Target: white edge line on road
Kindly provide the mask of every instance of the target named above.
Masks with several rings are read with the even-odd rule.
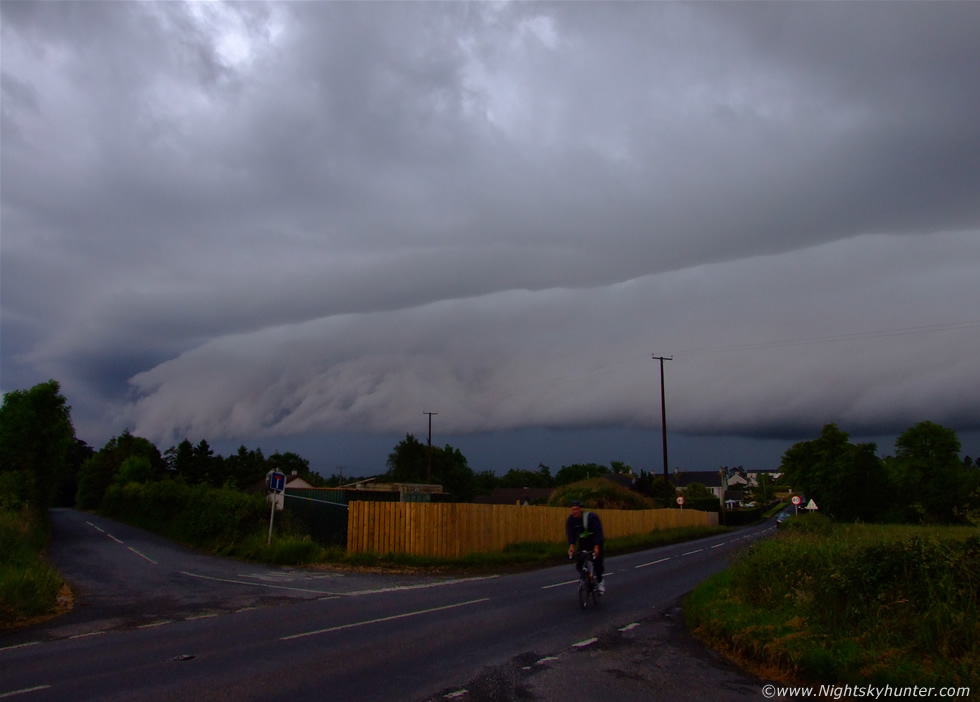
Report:
[[[87,524],[91,526],[98,531],[104,534],[104,530],[89,521],[86,521]]]
[[[218,613],[210,613],[206,614],[196,615],[190,616],[185,618],[185,621],[192,621],[210,618],[213,618],[219,616]]]
[[[550,585],[542,586],[541,590],[542,589],[549,589],[566,585],[578,583],[579,579],[572,580],[563,582]]]
[[[252,582],[201,575],[184,571],[179,572],[184,575],[208,580],[259,587],[297,591],[319,594],[327,596],[319,599],[333,599],[339,597],[348,597],[408,590],[422,589],[495,578],[500,576],[495,575],[470,578],[465,578],[426,584],[356,591],[345,593],[334,592],[263,583]]]
[[[462,696],[468,694],[468,690],[462,689],[455,692],[444,695],[444,699],[454,699]]]
[[[34,641],[0,648],[0,653],[5,651],[17,649],[31,646],[40,644],[40,641]]]
[[[466,578],[462,578],[445,581],[415,585],[398,586],[374,589],[354,591],[346,593],[335,593],[339,596],[360,596],[381,593],[395,592],[409,590],[426,589],[430,588],[491,579],[499,577],[498,575],[491,575]]]
[[[191,577],[214,581],[246,585],[255,587],[259,587],[288,590],[313,593],[324,595],[332,595],[332,593],[316,590],[261,583],[256,583],[230,579],[220,578],[197,574],[184,571],[180,571],[181,574]]]
[[[684,553],[680,554],[683,556],[690,555],[703,551],[705,549],[701,548],[703,549],[698,549]]]
[[[127,547],[129,550],[153,564],[157,564],[157,562],[132,547]]]
[[[594,637],[579,642],[574,644],[573,643],[573,647],[583,647],[588,646],[598,641],[598,639]]]
[[[348,629],[371,624],[384,622],[440,611],[456,608],[488,601],[491,598],[483,598],[434,608],[419,610],[386,617],[343,625],[283,637],[279,640],[289,640]]]
[[[633,629],[639,626],[639,623],[633,623],[629,624],[619,629],[620,632],[625,632]]]
[[[540,659],[536,661],[535,665],[541,665],[548,662],[552,661],[559,660],[559,656],[548,656]]]
[[[158,627],[173,623],[173,620],[165,620],[161,621],[155,622],[138,626],[137,629],[145,629]]]
[[[641,568],[660,563],[670,560],[670,556],[666,558],[663,558],[652,562],[636,565],[635,568]]]
[[[0,698],[6,698],[22,694],[48,689],[52,686],[49,685],[41,685],[33,687],[14,691],[0,693]]]
[[[723,542],[721,543],[720,543],[710,547],[712,549],[720,547],[726,544]]]
[[[96,636],[102,635],[107,632],[103,631],[92,632],[90,633],[80,634],[68,637],[70,639],[77,639]]]
[[[111,534],[107,532],[104,532],[106,536],[107,536],[113,540],[120,544],[124,544],[124,542]]]

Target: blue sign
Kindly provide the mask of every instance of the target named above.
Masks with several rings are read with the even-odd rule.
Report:
[[[286,476],[282,473],[277,471],[271,473],[269,476],[269,489],[277,493],[284,491]]]

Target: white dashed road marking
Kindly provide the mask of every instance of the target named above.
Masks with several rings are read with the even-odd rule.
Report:
[[[0,698],[7,698],[19,695],[42,690],[48,689],[52,686],[48,685],[40,685],[34,687],[13,691],[2,693],[0,693]]]
[[[489,601],[490,598],[483,598],[474,600],[428,609],[409,612],[392,616],[358,622],[283,637],[279,640],[289,640],[363,626],[371,624],[395,620],[429,613],[446,610]]]

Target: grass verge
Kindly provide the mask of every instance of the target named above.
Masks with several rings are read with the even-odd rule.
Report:
[[[12,629],[60,613],[59,593],[67,595],[64,582],[55,570],[48,565],[42,555],[49,538],[49,526],[44,516],[26,508],[18,511],[0,510],[0,631]]]
[[[717,574],[693,591],[684,603],[687,625],[705,642],[766,677],[790,682],[849,685],[936,686],[963,685],[980,690],[980,539],[975,528],[836,525],[818,515],[790,520],[784,533],[751,546],[727,571]]]
[[[568,563],[567,544],[550,542],[525,542],[510,545],[497,552],[471,554],[458,558],[446,558],[424,557],[401,554],[349,554],[341,549],[325,549],[320,563],[343,567],[401,571],[408,570],[423,570],[454,574],[479,574],[493,572],[514,572],[559,565]],[[693,540],[729,531],[726,527],[682,527],[617,538],[607,539],[606,544],[607,553],[611,556]]]

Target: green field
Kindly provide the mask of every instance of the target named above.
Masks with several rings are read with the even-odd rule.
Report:
[[[729,569],[710,578],[687,597],[684,611],[689,626],[701,639],[760,674],[780,680],[821,684],[964,685],[980,690],[980,536],[974,527],[938,527],[838,525],[818,515],[791,519],[776,537],[757,543],[738,557]]]

